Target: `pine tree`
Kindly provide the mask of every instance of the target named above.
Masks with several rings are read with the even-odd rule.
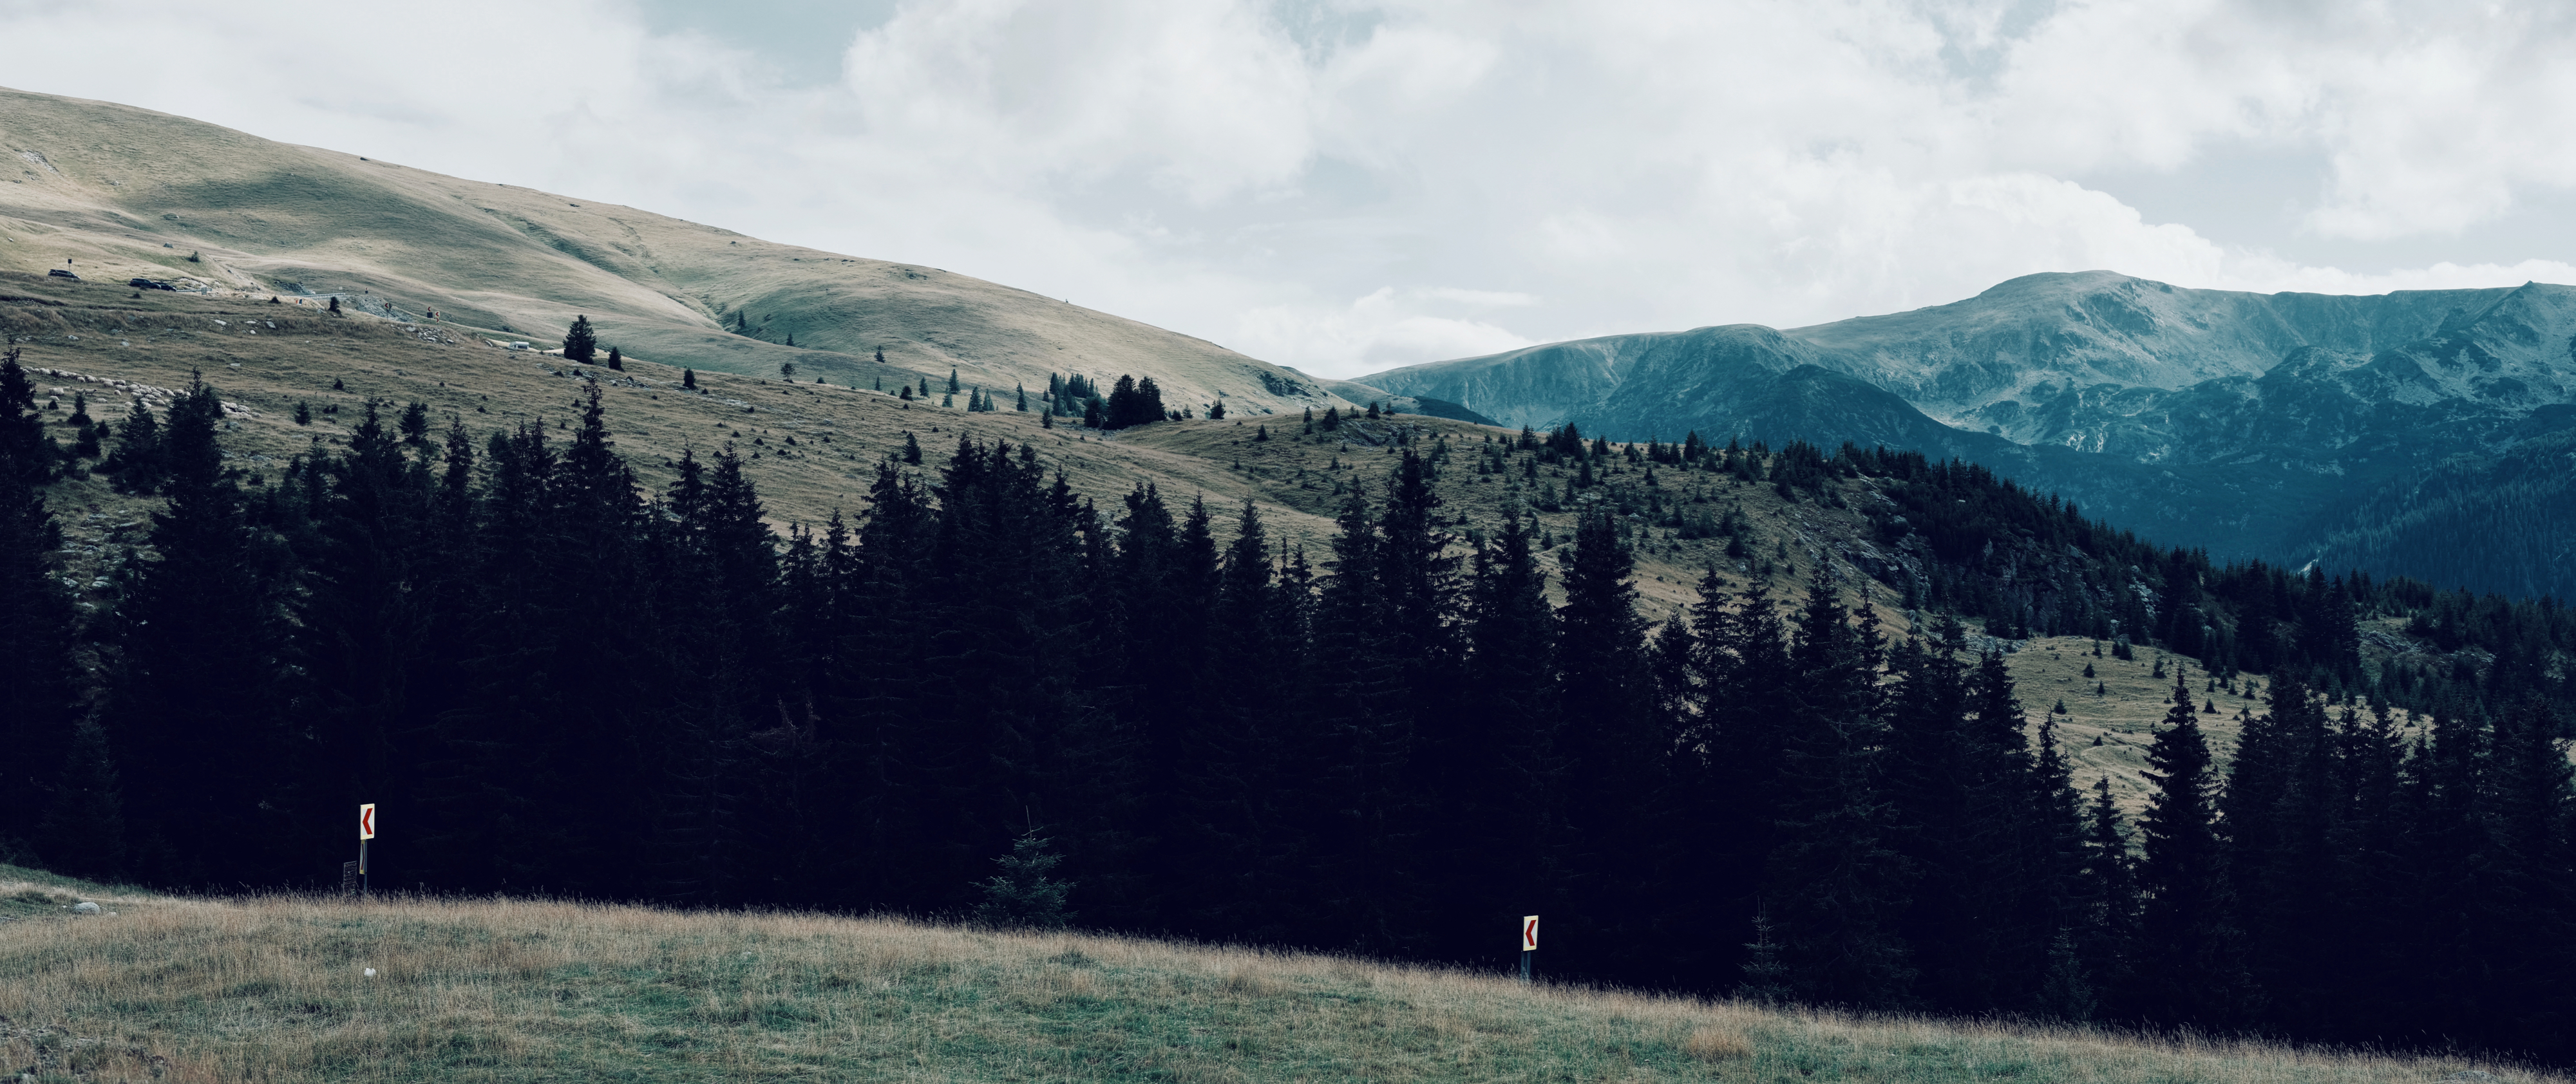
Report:
[[[2285,674],[2273,681],[2271,710],[2246,724],[2219,808],[2227,837],[2227,869],[2230,885],[2240,902],[2236,919],[2245,936],[2251,981],[2264,990],[2292,995],[2279,1008],[2296,1014],[2298,976],[2318,973],[2329,958],[2345,952],[2321,919],[2333,910],[2334,869],[2326,841],[2339,814],[2334,751],[2324,708],[2297,677]],[[2179,670],[2173,698],[2176,712],[2196,712]]]
[[[1652,679],[1646,665],[1645,623],[1636,612],[1632,551],[1620,540],[1616,521],[1607,510],[1584,514],[1578,523],[1574,553],[1564,564],[1566,604],[1558,612],[1557,656],[1561,703],[1580,708],[1585,722],[1559,731],[1558,743],[1568,761],[1564,787],[1576,905],[1574,923],[1557,927],[1614,946],[1644,946],[1650,917],[1662,892],[1652,873],[1664,865],[1652,844],[1657,834],[1651,829],[1668,798],[1664,756],[1670,742],[1653,711]],[[1603,953],[1599,963],[1632,966],[1643,961]]]
[[[429,426],[427,405],[415,400],[407,406],[398,422],[402,443],[416,447],[425,446]]]
[[[2093,800],[2087,812],[2081,873],[2076,896],[2077,953],[2083,972],[2097,991],[2115,994],[2129,988],[2136,953],[2142,948],[2136,941],[2139,904],[2134,855],[2106,777],[2097,778]],[[2115,998],[2105,1004],[2113,1014],[2128,1015],[2127,1005]]]
[[[2165,1023],[2215,1027],[2233,1026],[2247,1017],[2251,994],[2217,822],[2216,800],[2220,785],[2211,770],[2211,757],[2198,723],[2198,713],[2187,704],[2174,705],[2147,756],[2154,792],[2141,825],[2145,851],[2138,872],[2143,903],[2138,942],[2154,949],[2140,954],[2136,964],[2138,1010],[2150,1019]],[[2177,674],[2177,695],[2188,693]]]
[[[190,884],[264,879],[279,872],[279,855],[254,842],[293,838],[280,820],[294,804],[283,791],[298,753],[276,713],[280,652],[276,584],[256,554],[238,490],[223,467],[215,436],[222,417],[218,394],[196,380],[172,405],[166,439],[169,510],[155,514],[151,542],[161,556],[135,585],[123,648],[128,661],[111,694],[107,719],[117,764],[127,786],[129,829],[138,835],[137,873],[159,883]]]
[[[688,390],[695,390],[698,386],[696,375],[693,368],[684,368],[682,387]]]
[[[1032,830],[1014,841],[1012,854],[994,859],[1001,871],[982,882],[983,901],[974,912],[975,921],[992,927],[1054,929],[1065,927],[1074,915],[1067,905],[1073,884],[1048,876],[1063,859],[1049,850],[1049,841]]]
[[[1796,998],[1797,992],[1790,969],[1784,960],[1782,945],[1774,938],[1774,925],[1766,913],[1756,912],[1752,920],[1754,940],[1744,946],[1747,958],[1741,969],[1743,977],[1736,989],[1736,996],[1742,1000],[1763,1006],[1784,1006]]]
[[[1212,609],[1206,627],[1209,639],[1200,726],[1193,729],[1183,753],[1191,766],[1180,792],[1184,847],[1194,864],[1176,884],[1176,911],[1185,928],[1283,942],[1295,938],[1294,907],[1301,891],[1296,869],[1307,848],[1297,800],[1301,767],[1291,761],[1294,709],[1303,659],[1302,586],[1282,582],[1274,573],[1267,535],[1256,504],[1246,499],[1216,575]]]
[[[35,387],[21,365],[21,349],[13,346],[0,353],[0,468],[11,472],[16,483],[39,487],[52,479],[61,453],[54,441],[43,432],[44,420],[35,402]]]
[[[127,876],[124,799],[107,733],[98,723],[85,721],[76,724],[60,771],[51,786],[42,821],[35,834],[49,869],[88,878],[111,879]]]
[[[623,371],[623,363],[622,352],[618,347],[612,346],[605,363],[610,370]]]
[[[1365,496],[1355,490],[1346,496],[1333,541],[1333,577],[1325,581],[1314,617],[1314,675],[1309,716],[1292,759],[1319,769],[1305,798],[1318,827],[1310,897],[1319,903],[1322,943],[1364,944],[1379,952],[1401,949],[1412,932],[1408,921],[1422,894],[1409,861],[1419,816],[1405,777],[1414,757],[1415,726],[1401,673],[1419,662],[1399,655],[1395,616],[1380,587],[1388,560],[1379,517],[1372,516]]]
[[[2487,988],[2459,1007],[2489,1016],[2480,1025],[2493,1042],[2508,1035],[2546,1035],[2576,1004],[2561,980],[2576,954],[2569,949],[2570,931],[2576,929],[2576,866],[2569,839],[2570,815],[2576,812],[2576,769],[2570,766],[2560,724],[2536,687],[2525,689],[2496,714],[2485,789],[2489,815],[2487,897],[2460,931],[2466,956],[2484,960]]]
[[[77,687],[72,653],[75,633],[73,602],[56,578],[52,555],[61,545],[61,530],[46,506],[43,482],[50,468],[51,444],[42,437],[31,385],[18,364],[19,350],[0,352],[0,657],[10,660],[6,707],[0,707],[0,749],[9,750],[0,785],[15,797],[0,804],[0,843],[35,841],[47,793],[60,796],[81,767],[74,753]],[[48,839],[43,847],[68,871],[85,859]]]
[[[577,316],[562,342],[562,354],[567,360],[585,364],[591,363],[595,355],[596,337],[592,326],[585,316]]]
[[[1820,566],[1812,577],[1790,660],[1791,679],[1778,838],[1766,866],[1766,891],[1782,941],[1782,955],[1801,999],[1864,1006],[1897,1006],[1908,1002],[1915,973],[1897,926],[1906,907],[1914,871],[1892,845],[1896,827],[1893,807],[1882,794],[1882,760],[1887,741],[1885,711],[1874,680],[1880,647],[1863,610],[1854,624],[1826,567]]]
[[[285,597],[299,644],[295,662],[313,691],[302,697],[297,720],[315,781],[304,782],[294,818],[297,849],[328,847],[330,812],[365,801],[418,810],[400,766],[451,703],[440,698],[449,689],[431,635],[443,605],[455,605],[460,582],[444,574],[430,547],[442,537],[435,524],[438,493],[425,464],[407,460],[370,400],[342,456],[311,459],[302,483],[309,486],[303,590]],[[416,404],[403,421],[426,429],[426,409]]]

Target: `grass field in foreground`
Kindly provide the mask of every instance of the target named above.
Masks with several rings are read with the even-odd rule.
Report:
[[[2431,1081],[2474,1067],[2517,1081],[2544,1077],[2469,1061],[2323,1054],[2255,1044],[2171,1042],[2080,1030],[1811,1013],[1565,987],[1330,957],[1092,936],[990,933],[888,920],[776,914],[689,913],[547,901],[387,901],[360,905],[286,897],[222,901],[117,893],[0,866],[0,895],[100,899],[117,918],[30,917],[0,925],[0,1067],[45,1081],[1464,1081]]]

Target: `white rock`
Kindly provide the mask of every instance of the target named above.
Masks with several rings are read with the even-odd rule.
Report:
[[[76,914],[100,914],[102,910],[98,903],[83,900],[72,907],[72,911]]]

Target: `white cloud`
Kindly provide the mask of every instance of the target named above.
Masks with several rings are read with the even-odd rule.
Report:
[[[12,87],[140,104],[283,139],[626,203],[802,244],[949,267],[1201,335],[1328,375],[1603,332],[1747,321],[1787,326],[1954,300],[2021,273],[2109,268],[2192,286],[2347,291],[2576,279],[2555,257],[2575,241],[2576,125],[2576,12],[2555,3],[2359,3],[1826,0],[1816,3],[1462,3],[1455,0],[914,0],[874,27],[847,26],[840,82],[795,85],[720,33],[662,33],[618,0],[335,9],[327,20],[287,9],[0,3]],[[2077,177],[2189,171],[2220,146],[2313,160],[2315,189],[2294,208],[2255,207],[2281,223],[2278,237],[2217,236],[2191,212],[2155,222]],[[2459,257],[2445,243],[2516,215],[2533,215],[2530,250]],[[759,19],[758,11],[709,8],[707,19]]]
[[[1264,306],[1247,312],[1237,321],[1233,345],[1257,356],[1280,359],[1317,357],[1346,359],[1353,363],[1318,371],[1332,376],[1379,370],[1426,359],[1481,355],[1532,345],[1533,340],[1483,320],[1455,314],[1455,310],[1521,306],[1537,300],[1524,295],[1443,288],[1408,290],[1382,287],[1343,306],[1297,305]]]

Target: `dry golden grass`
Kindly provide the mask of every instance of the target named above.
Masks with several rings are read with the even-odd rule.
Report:
[[[12,151],[0,182],[0,271],[43,273],[66,265],[102,290],[139,276],[257,294],[361,291],[502,339],[555,339],[579,313],[600,324],[603,342],[655,361],[765,376],[791,360],[809,375],[868,376],[879,351],[896,366],[1007,393],[1016,382],[1044,388],[1049,372],[1154,375],[1177,405],[1226,398],[1237,408],[1285,410],[1339,402],[1312,379],[1206,342],[1054,298],[933,268],[802,248],[582,197],[452,177],[339,151],[284,144],[190,119],[109,103],[0,89],[0,142]],[[751,315],[751,335],[728,330],[741,314]]]
[[[2010,1078],[2081,1081],[2425,1082],[2474,1065],[2520,1081],[2542,1076],[2463,1059],[2378,1057],[2229,1042],[2169,1041],[2078,1029],[1766,1010],[1748,1005],[1514,982],[1506,978],[1313,955],[1083,935],[985,932],[899,921],[792,914],[697,913],[531,900],[392,900],[361,904],[279,897],[223,901],[106,895],[119,918],[33,919],[0,925],[0,1054],[53,1080],[297,1081],[560,1080],[1759,1081],[1821,1079],[1935,1081]],[[30,887],[0,879],[0,895]]]

